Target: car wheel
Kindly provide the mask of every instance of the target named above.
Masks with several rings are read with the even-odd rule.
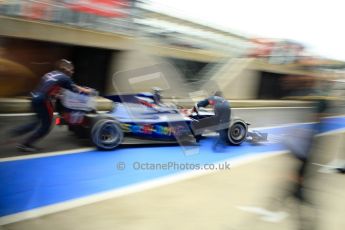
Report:
[[[227,131],[228,141],[230,144],[235,145],[239,145],[246,140],[248,129],[247,125],[243,122],[239,120],[240,121],[235,121],[235,122],[231,124]]]
[[[123,139],[123,132],[120,126],[117,121],[112,120],[104,119],[96,122],[93,126],[91,130],[91,137],[92,141],[99,149],[106,150],[110,150],[115,148],[122,143]]]

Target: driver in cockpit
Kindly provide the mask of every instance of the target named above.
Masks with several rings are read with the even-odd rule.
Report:
[[[161,92],[162,94],[162,89],[158,87],[153,87],[152,90],[154,103],[157,105],[163,104],[162,103],[161,98],[162,100]]]

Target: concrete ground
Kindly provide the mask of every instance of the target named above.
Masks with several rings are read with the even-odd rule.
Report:
[[[332,173],[319,173],[320,166],[311,164],[306,178],[307,186],[307,198],[314,204],[301,203],[290,195],[293,177],[298,161],[291,156],[286,154],[255,161],[226,170],[216,172],[167,185],[123,196],[49,215],[38,218],[0,226],[0,230],[63,230],[76,229],[80,230],[97,229],[118,229],[122,230],[139,229],[212,229],[245,230],[260,229],[264,230],[275,229],[309,229],[308,224],[314,224],[314,229],[341,230],[345,225],[345,192],[344,175]],[[282,110],[252,110],[234,111],[247,120],[253,120],[255,126],[277,125],[292,122],[305,122],[304,110]],[[316,146],[311,162],[322,164],[328,164],[337,154],[339,158],[345,158],[343,142],[344,134],[335,134],[322,137]],[[83,141],[70,141],[72,137],[66,135],[66,131],[57,129],[47,139],[43,146],[57,150],[71,149],[85,146]],[[12,146],[8,146],[0,151],[2,157],[11,157],[17,155]],[[10,124],[7,119],[13,121],[17,120],[23,122],[22,118],[8,118],[0,120],[7,128]],[[67,138],[69,142],[63,147],[59,143],[66,143]]]
[[[309,224],[316,224],[314,229],[341,230],[345,225],[344,215],[345,211],[344,175],[331,173],[319,173],[320,166],[311,164],[306,178],[308,199],[314,204],[302,204],[292,197],[286,195],[292,187],[293,174],[297,161],[288,154],[263,159],[226,170],[216,172],[141,192],[131,194],[61,212],[3,226],[2,230],[47,230],[63,230],[76,229],[80,230],[97,229],[118,229],[122,230],[143,229],[190,229],[249,230],[256,229],[260,230],[279,229],[308,229]],[[342,141],[343,136],[334,135],[323,137],[316,145],[312,161],[323,164],[329,162],[337,152],[343,150]],[[284,213],[289,216],[284,218]],[[263,220],[267,218],[272,221]]]

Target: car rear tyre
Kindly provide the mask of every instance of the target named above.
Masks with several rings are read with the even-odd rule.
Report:
[[[96,122],[93,126],[91,130],[91,137],[92,141],[99,149],[106,150],[110,150],[115,148],[122,143],[124,135],[119,123],[113,120],[104,119]]]
[[[231,124],[229,128],[227,130],[227,135],[228,139],[227,141],[232,145],[239,145],[246,140],[248,129],[247,124],[244,122],[240,120],[238,120]]]

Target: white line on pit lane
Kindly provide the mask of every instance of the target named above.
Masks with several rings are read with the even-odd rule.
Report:
[[[97,148],[85,147],[86,148],[71,149],[73,150],[58,151],[35,154],[31,154],[22,156],[8,157],[4,158],[0,158],[0,162],[7,162],[11,161],[24,160],[31,159],[48,157],[61,155],[76,154],[83,152],[92,151],[96,149]]]
[[[230,108],[233,110],[252,110],[267,109],[311,109],[314,107],[247,107],[245,108]]]
[[[36,114],[34,113],[2,113],[1,112],[0,117],[18,117],[29,116],[33,116]],[[107,111],[96,111],[101,114],[109,112]],[[59,114],[56,112],[54,112],[55,117],[57,115]]]
[[[32,116],[36,114],[34,113],[3,113],[5,114],[0,114],[0,117],[17,117],[28,116]]]
[[[238,206],[237,208],[243,211],[252,213],[260,215],[262,220],[269,222],[276,223],[280,222],[289,216],[289,214],[285,212],[281,211],[276,212],[270,211],[264,208],[257,206]]]

